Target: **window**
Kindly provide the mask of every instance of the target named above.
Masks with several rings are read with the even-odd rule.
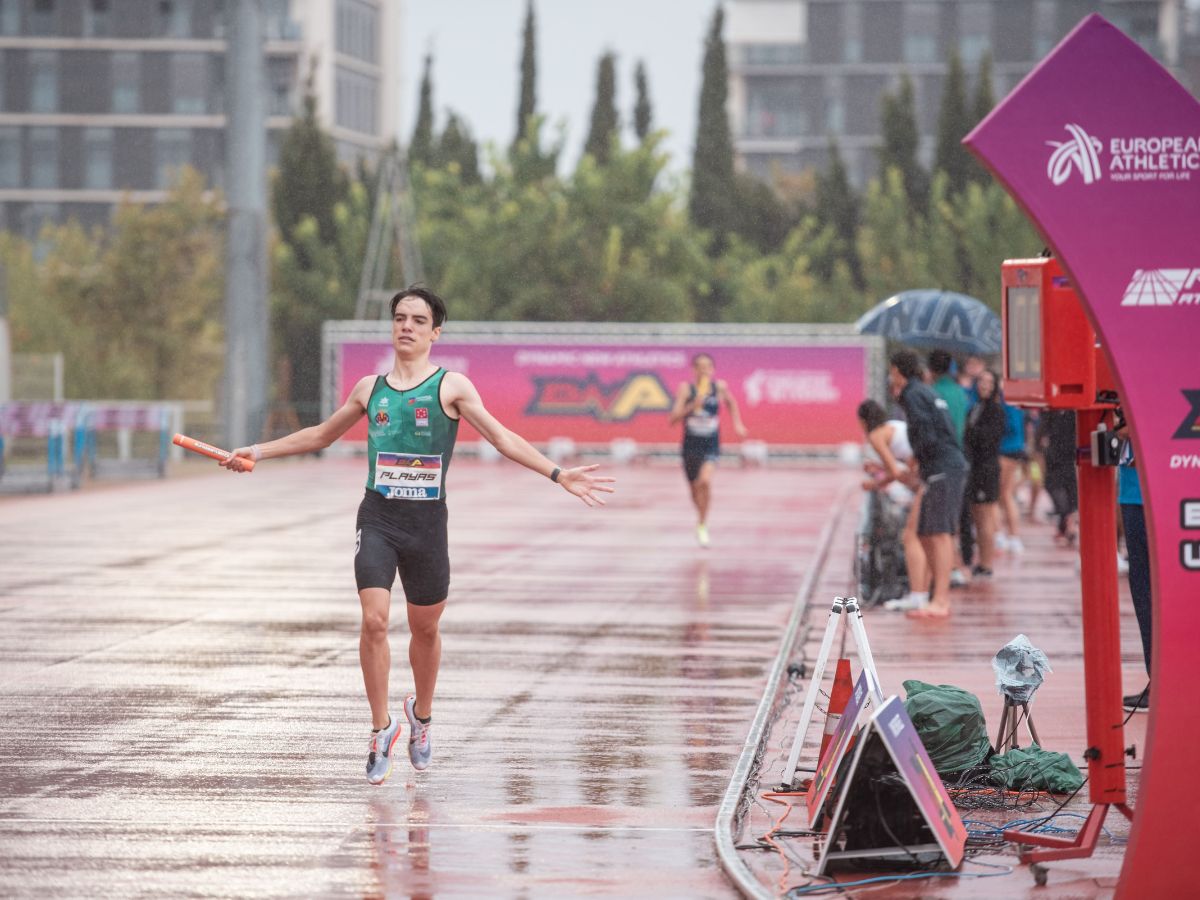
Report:
[[[112,109],[113,113],[135,113],[140,111],[140,61],[138,55],[132,52],[117,52],[112,55],[112,84],[113,88]]]
[[[904,35],[904,61],[911,63],[926,63],[938,61],[938,3],[922,1],[906,3]]]
[[[268,60],[268,71],[267,76],[269,93],[267,103],[269,116],[287,116],[292,114],[291,96],[293,79],[291,62],[286,59],[275,58]]]
[[[992,3],[978,0],[962,3],[960,10],[960,50],[963,63],[968,67],[973,67],[978,64],[991,45]]]
[[[0,131],[0,188],[13,188],[20,187],[22,183],[21,171],[22,167],[21,129],[17,127],[2,127]]]
[[[191,36],[191,23],[192,5],[191,0],[159,0],[159,19],[160,33],[169,37],[186,38]]]
[[[746,137],[774,137],[797,136],[807,133],[809,129],[804,107],[800,83],[794,79],[772,78],[751,79],[747,83],[747,108]]]
[[[29,31],[32,36],[53,36],[56,32],[56,12],[54,0],[33,0],[29,13]]]
[[[177,114],[203,114],[207,111],[207,57],[200,53],[175,53],[171,55],[172,111]]]
[[[30,166],[30,187],[37,189],[51,189],[59,187],[58,170],[58,138],[57,129],[52,127],[36,127],[29,130]]]
[[[34,258],[39,262],[45,259],[50,249],[50,244],[40,240],[41,232],[44,226],[55,223],[59,215],[59,205],[51,203],[33,203],[25,207],[21,214],[21,225],[23,236],[34,245]]]
[[[112,35],[111,10],[111,0],[87,0],[84,9],[84,18],[83,27],[85,36],[92,37],[106,37]]]
[[[373,134],[377,131],[378,79],[345,69],[339,68],[336,71],[336,111],[335,120],[337,125],[364,133]]]
[[[847,0],[844,9],[844,61],[850,63],[861,62],[863,57],[863,43],[862,39],[863,27],[863,11],[861,5],[855,0]]]
[[[0,0],[0,35],[17,35],[20,31],[20,19],[19,0]]]
[[[113,129],[93,127],[84,129],[83,135],[84,155],[84,187],[90,189],[109,189],[113,187]]]
[[[338,0],[335,25],[335,44],[337,52],[368,62],[375,63],[379,60],[378,45],[378,37],[380,33],[377,8],[361,0]]]
[[[191,138],[190,131],[186,129],[159,129],[155,136],[156,174],[156,186],[161,189],[168,189],[177,181],[180,168],[191,164]]]
[[[845,82],[843,78],[838,76],[830,76],[827,81],[824,101],[825,105],[825,131],[835,135],[843,133],[845,128]]]
[[[30,51],[28,56],[30,73],[30,111],[35,112],[58,112],[58,57],[56,51]]]

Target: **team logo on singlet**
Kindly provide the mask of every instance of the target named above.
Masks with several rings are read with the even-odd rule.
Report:
[[[390,419],[388,412],[381,409],[376,412],[374,419],[375,423],[380,426],[385,426],[389,423]]]
[[[429,427],[429,408],[419,407],[414,409],[415,423],[418,428]]]

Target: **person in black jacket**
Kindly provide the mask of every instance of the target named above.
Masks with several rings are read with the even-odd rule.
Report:
[[[921,366],[916,354],[902,349],[890,357],[889,383],[906,415],[909,439],[920,476],[909,474],[904,480],[911,487],[923,486],[918,525],[918,538],[926,554],[931,576],[930,598],[927,605],[908,610],[908,615],[915,618],[946,618],[950,612],[950,573],[954,563],[954,535],[957,531],[967,474],[967,462],[958,444],[945,402],[921,378]]]
[[[975,386],[979,399],[969,412],[965,426],[964,443],[965,454],[970,465],[967,495],[975,528],[979,559],[972,571],[974,577],[991,577],[995,546],[996,519],[1000,480],[999,446],[1005,430],[1006,420],[998,389],[998,377],[993,371],[985,369],[976,380]]]

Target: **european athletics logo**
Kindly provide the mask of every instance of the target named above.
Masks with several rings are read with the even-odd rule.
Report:
[[[1068,180],[1073,170],[1078,170],[1085,184],[1091,184],[1099,180],[1103,175],[1098,152],[1103,148],[1100,140],[1090,136],[1083,128],[1076,124],[1067,124],[1065,128],[1071,136],[1070,140],[1062,142],[1048,140],[1046,144],[1055,148],[1050,157],[1047,167],[1047,174],[1054,186],[1060,186]]]

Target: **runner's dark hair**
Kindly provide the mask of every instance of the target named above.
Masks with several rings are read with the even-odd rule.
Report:
[[[397,306],[402,300],[411,297],[416,297],[425,301],[431,310],[434,328],[441,327],[447,318],[446,306],[443,300],[434,292],[426,288],[415,285],[411,285],[395,294],[390,301],[390,310],[393,317]]]

